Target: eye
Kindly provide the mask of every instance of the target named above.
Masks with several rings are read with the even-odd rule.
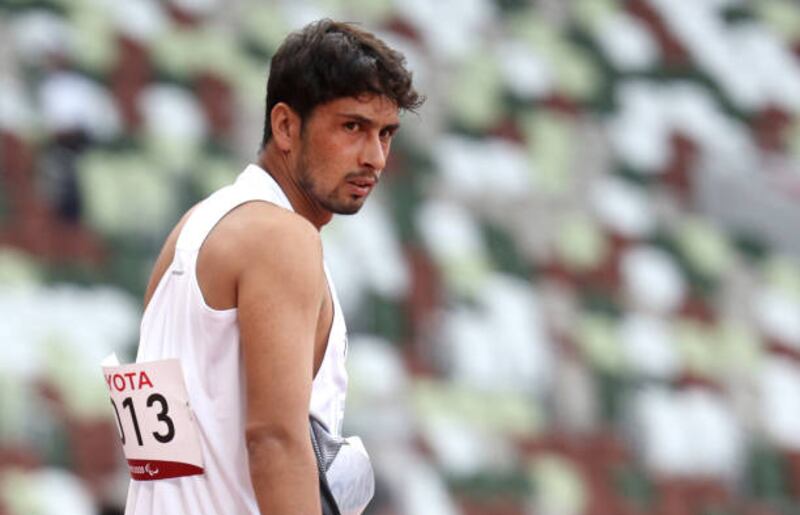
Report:
[[[382,140],[387,141],[391,140],[394,135],[396,131],[396,129],[392,128],[387,128],[380,131],[380,137]]]
[[[360,129],[360,123],[355,121],[348,121],[343,124],[343,128],[348,132],[355,132]]]

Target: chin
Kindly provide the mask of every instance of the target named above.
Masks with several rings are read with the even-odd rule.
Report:
[[[357,213],[363,206],[367,198],[366,196],[361,196],[354,195],[350,196],[331,196],[327,198],[321,199],[319,201],[323,208],[334,214],[343,215],[351,215]]]
[[[362,208],[364,204],[365,198],[360,199],[349,202],[340,202],[333,205],[326,206],[330,211],[336,214],[343,215],[351,215],[356,213]]]
[[[339,206],[338,209],[332,210],[333,213],[341,215],[349,215],[356,214],[361,208],[364,204],[357,204],[359,205]]]

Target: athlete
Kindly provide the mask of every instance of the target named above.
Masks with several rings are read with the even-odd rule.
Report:
[[[351,24],[321,20],[289,35],[273,57],[267,88],[264,133],[257,163],[249,165],[234,182],[193,207],[171,232],[156,262],[146,293],[136,369],[108,369],[109,389],[121,396],[131,387],[133,395],[114,403],[132,476],[126,515],[157,514],[184,515],[221,514],[317,515],[323,512],[361,513],[372,494],[372,472],[360,442],[341,437],[347,379],[344,364],[347,347],[345,324],[332,282],[324,263],[319,231],[336,214],[356,214],[379,181],[403,110],[415,110],[421,103],[402,55],[371,34]],[[176,392],[185,390],[186,402],[176,402]],[[330,493],[337,507],[326,504]]]

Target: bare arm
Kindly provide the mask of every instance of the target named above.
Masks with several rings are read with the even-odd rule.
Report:
[[[251,477],[260,512],[269,515],[318,515],[321,511],[316,463],[310,441],[308,414],[311,391],[316,328],[325,290],[325,283],[319,234],[312,226],[295,215],[281,213],[277,224],[274,215],[266,227],[252,229],[263,232],[264,237],[254,238],[244,248],[248,264],[243,267],[238,281],[237,304],[246,380],[247,400],[246,436]]]

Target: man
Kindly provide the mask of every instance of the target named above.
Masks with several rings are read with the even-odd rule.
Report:
[[[145,460],[135,460],[126,452],[134,478],[129,491],[126,514],[223,514],[316,515],[322,512],[320,491],[329,492],[317,470],[338,467],[309,435],[309,423],[342,446],[340,435],[347,379],[344,367],[347,334],[335,291],[324,265],[319,230],[336,214],[356,214],[379,179],[399,124],[399,111],[418,107],[423,101],[414,89],[402,55],[371,34],[352,25],[323,19],[289,35],[272,59],[263,139],[257,165],[250,165],[236,181],[191,209],[170,234],[156,263],[146,292],[136,373],[111,370],[106,376],[110,389],[138,388],[148,395],[146,403],[129,396],[114,403],[124,446],[149,450]],[[359,512],[367,501],[349,498],[348,486],[363,488],[363,465],[353,466],[362,453],[354,451],[337,473],[338,502],[353,505],[340,511]],[[187,417],[180,419],[174,398],[157,392],[166,383],[186,393]],[[178,359],[183,374],[163,371],[173,366],[170,358]],[[168,469],[189,455],[187,468]]]

